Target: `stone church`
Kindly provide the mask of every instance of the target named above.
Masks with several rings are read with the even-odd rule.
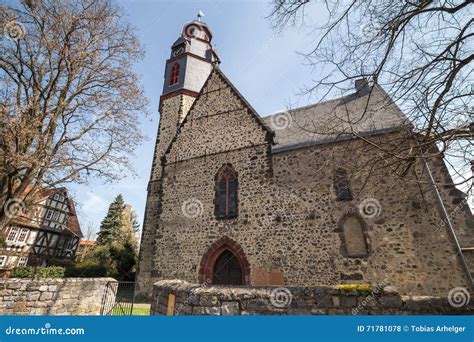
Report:
[[[160,100],[160,121],[148,191],[141,246],[137,284],[142,295],[150,296],[153,284],[158,280],[177,279],[197,284],[263,286],[305,286],[352,284],[391,285],[404,294],[446,295],[453,287],[471,287],[474,261],[473,218],[464,194],[455,188],[443,160],[439,158],[415,165],[402,177],[388,167],[373,167],[380,146],[411,142],[404,138],[411,127],[406,117],[379,85],[362,80],[356,80],[353,93],[343,97],[268,116],[260,116],[221,70],[219,57],[211,45],[212,33],[206,24],[198,20],[185,24],[181,35],[172,46],[170,58],[166,62],[163,91]]]

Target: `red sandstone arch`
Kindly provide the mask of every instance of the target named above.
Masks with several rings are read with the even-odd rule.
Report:
[[[241,246],[233,240],[227,237],[223,237],[211,245],[203,256],[201,260],[199,272],[199,283],[212,283],[214,266],[217,259],[223,252],[227,250],[233,253],[239,261],[242,272],[242,284],[249,285],[250,281],[250,265]]]

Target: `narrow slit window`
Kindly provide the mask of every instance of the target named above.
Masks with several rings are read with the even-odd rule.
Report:
[[[216,218],[221,219],[227,219],[236,218],[238,213],[238,182],[237,173],[230,164],[225,164],[218,172],[216,176],[216,196],[215,203],[216,207],[215,210]]]
[[[348,201],[352,200],[352,192],[350,187],[350,183],[345,170],[341,168],[340,168],[335,171],[334,180],[334,187],[336,194],[337,200],[342,201]]]

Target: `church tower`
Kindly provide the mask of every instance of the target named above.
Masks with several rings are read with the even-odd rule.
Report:
[[[212,70],[213,64],[221,62],[211,44],[212,34],[208,26],[200,20],[203,13],[199,12],[198,19],[185,24],[179,37],[171,47],[170,57],[166,62],[163,89],[159,104],[160,120],[148,190],[141,244],[138,277],[139,292],[145,295],[151,295],[154,275],[152,273],[153,267],[155,236],[159,212],[159,199],[161,175],[161,159],[175,135],[180,124],[184,119]]]
[[[212,34],[206,23],[200,21],[201,15],[198,15],[198,20],[187,23],[183,27],[181,35],[174,43],[171,48],[170,58],[166,62],[162,97],[160,97],[160,122],[152,170],[151,181],[159,179],[161,170],[160,164],[160,160],[169,145],[175,134],[178,126],[182,122],[209,75],[212,69],[212,65],[219,62],[218,57],[211,44]]]

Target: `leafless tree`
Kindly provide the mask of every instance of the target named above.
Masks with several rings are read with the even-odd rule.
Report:
[[[334,94],[348,93],[356,79],[365,78],[382,86],[408,117],[411,127],[401,136],[412,143],[402,143],[394,140],[387,144],[382,144],[376,139],[368,137],[359,137],[385,157],[385,164],[395,165],[398,173],[403,177],[418,161],[443,157],[454,175],[455,182],[469,191],[472,186],[471,162],[474,158],[473,139],[474,135],[473,112],[473,72],[472,67],[474,58],[473,1],[449,0],[394,1],[388,0],[347,1],[335,0],[316,1],[302,0],[275,0],[269,17],[277,30],[293,26],[309,29],[314,38],[310,50],[302,52],[306,61],[319,71],[315,82],[304,90],[321,101]],[[327,20],[317,25],[309,13],[324,12]]]
[[[0,133],[0,205],[3,209],[12,199],[26,204],[38,188],[51,187],[68,182],[87,182],[90,177],[101,177],[106,180],[112,180],[122,176],[129,168],[129,157],[143,138],[138,125],[139,116],[146,113],[147,101],[139,84],[137,76],[132,69],[133,63],[143,57],[143,51],[133,29],[124,19],[120,8],[106,0],[32,0],[10,5],[0,5],[0,19],[2,31],[0,61],[0,102],[1,108]],[[6,209],[0,211],[0,228],[5,227],[9,220]]]

